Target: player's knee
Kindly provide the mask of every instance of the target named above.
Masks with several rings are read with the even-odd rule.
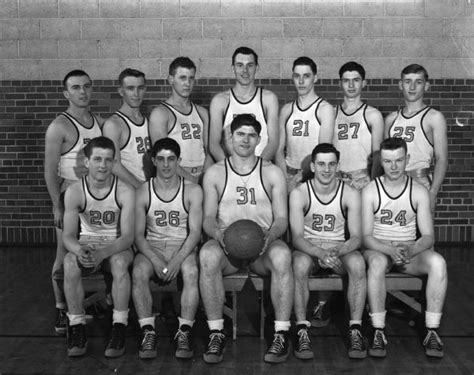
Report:
[[[272,268],[276,271],[288,272],[288,269],[291,273],[292,267],[292,256],[291,252],[287,246],[282,243],[275,246],[268,250],[268,256],[272,265]]]
[[[444,257],[437,253],[432,253],[434,254],[430,257],[429,264],[430,270],[438,275],[443,276],[445,276],[447,272],[447,266]]]
[[[126,255],[122,253],[117,253],[119,254],[114,254],[110,259],[110,265],[111,271],[113,275],[119,274],[123,274],[128,273],[128,269],[131,263],[131,261]]]
[[[373,274],[385,274],[385,272],[388,266],[388,259],[387,257],[382,255],[383,254],[374,254],[368,259],[367,263],[368,269],[368,273]]]
[[[184,263],[181,268],[182,276],[184,281],[187,282],[197,283],[199,272],[196,262],[192,262],[194,263]]]
[[[366,265],[364,260],[361,254],[355,251],[347,261],[345,266],[347,270],[348,273],[352,276],[358,278],[365,278],[366,276]]]
[[[139,261],[135,261],[133,265],[132,274],[133,282],[136,283],[142,283],[148,281],[149,277],[149,273],[144,263]]]
[[[216,241],[208,241],[201,249],[199,253],[199,263],[202,271],[208,271],[213,270],[219,268],[223,258],[224,254],[221,248],[218,246]]]
[[[70,278],[78,276],[81,272],[77,262],[77,258],[75,254],[68,252],[64,258],[63,262],[64,268],[64,277],[66,278]]]
[[[292,260],[292,265],[295,278],[307,278],[312,265],[312,259],[308,256],[298,251],[294,251],[293,253]]]

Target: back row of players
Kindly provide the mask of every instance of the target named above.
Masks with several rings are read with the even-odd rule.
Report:
[[[360,331],[361,317],[368,285],[374,335],[369,354],[385,356],[385,290],[383,286],[385,270],[394,264],[413,274],[428,274],[426,325],[428,329],[425,345],[427,355],[442,355],[442,344],[435,330],[439,325],[446,286],[446,267],[441,257],[433,251],[432,213],[447,166],[446,123],[441,113],[423,103],[423,94],[429,87],[427,71],[419,65],[410,65],[403,70],[400,85],[405,101],[404,109],[388,116],[384,122],[379,111],[362,102],[361,93],[366,84],[364,68],[355,62],[344,63],[339,72],[345,101],[335,109],[314,92],[317,75],[316,64],[306,56],[295,59],[292,76],[299,98],[283,107],[278,118],[278,101],[273,92],[254,86],[259,57],[248,47],[240,47],[233,53],[232,66],[236,80],[234,88],[214,96],[210,108],[210,127],[208,112],[190,101],[197,67],[187,58],[181,57],[171,62],[169,74],[171,96],[151,112],[149,125],[139,109],[145,94],[145,74],[128,68],[119,77],[119,92],[123,99],[122,107],[105,122],[88,111],[93,86],[86,72],[72,71],[64,79],[64,95],[69,101],[69,108],[52,122],[46,133],[45,178],[52,201],[58,237],[58,248],[53,274],[64,266],[66,301],[59,287],[53,282],[58,312],[57,331],[64,333],[67,307],[71,332],[67,350],[70,355],[85,354],[84,318],[79,264],[97,267],[106,257],[113,276],[114,324],[106,355],[117,356],[123,353],[130,280],[126,271],[134,256],[128,249],[134,237],[139,253],[135,258],[133,296],[143,334],[140,352],[142,358],[156,356],[154,322],[151,316],[151,297],[146,284],[153,274],[166,281],[172,280],[181,269],[185,283],[179,329],[176,336],[178,357],[192,356],[189,338],[198,298],[195,248],[199,240],[202,219],[204,231],[212,239],[200,249],[200,286],[211,334],[204,359],[211,363],[221,361],[224,342],[222,312],[224,294],[221,276],[238,270],[222,252],[222,231],[245,212],[267,230],[265,251],[250,267],[259,274],[272,274],[272,298],[276,315],[274,339],[265,356],[267,362],[282,362],[288,354],[289,319],[294,299],[298,338],[293,352],[300,358],[312,358],[306,318],[307,278],[314,265],[332,268],[336,272],[348,271],[351,314],[349,337],[349,357],[365,357],[366,350]],[[290,223],[295,251],[292,256],[286,244],[278,239],[288,229],[287,191],[292,191],[290,198]],[[378,174],[376,170],[382,164],[385,174],[365,189],[361,230],[359,190]],[[83,145],[103,134],[113,141],[112,146],[92,144],[84,157]],[[304,157],[312,153],[310,167],[315,176],[302,185]],[[384,137],[402,137],[407,143],[390,140],[380,162],[380,143]],[[362,256],[358,251],[363,237],[366,248],[377,250],[363,252],[369,266],[367,280]],[[202,211],[202,194],[199,185],[185,183],[178,175],[196,184],[204,173],[204,215]],[[68,186],[80,179],[66,194],[65,228],[62,234],[64,207],[62,197]],[[349,225],[350,238],[345,241],[340,221]],[[143,184],[152,168],[157,173],[151,184]],[[134,191],[122,181],[138,188],[136,212],[134,206]],[[123,212],[117,217],[106,204],[116,205]],[[414,224],[418,221],[421,237],[415,242]],[[159,230],[145,238],[145,227],[151,234],[150,225]],[[77,222],[82,222],[79,243],[77,239]],[[434,156],[436,160],[433,177],[429,172]],[[411,177],[430,189],[420,189]],[[151,161],[146,157],[152,143]],[[274,160],[279,168],[263,160]],[[401,230],[392,230],[397,222]],[[382,228],[390,224],[391,231]]]

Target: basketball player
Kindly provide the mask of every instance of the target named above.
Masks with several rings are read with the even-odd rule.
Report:
[[[443,357],[443,344],[437,332],[440,322],[447,285],[447,273],[445,259],[434,250],[434,231],[430,205],[430,197],[428,191],[406,174],[407,154],[407,143],[401,138],[388,138],[381,143],[381,159],[384,175],[374,180],[362,191],[362,219],[363,241],[365,249],[364,254],[368,267],[367,277],[368,285],[368,299],[370,307],[370,317],[374,329],[373,340],[369,350],[370,355],[376,357],[385,357],[387,341],[384,331],[386,314],[385,307],[386,292],[385,273],[392,269],[412,275],[427,275],[425,320],[427,333],[423,343],[426,355],[436,357]],[[421,236],[417,240],[417,227]]]
[[[233,274],[241,268],[227,256],[223,240],[224,232],[229,225],[240,219],[250,219],[259,224],[265,232],[265,244],[260,256],[249,264],[250,270],[260,275],[271,275],[271,296],[276,315],[274,339],[264,357],[265,362],[277,363],[285,361],[288,355],[288,331],[290,327],[290,317],[293,298],[293,276],[291,266],[291,253],[287,245],[279,239],[287,228],[287,196],[283,173],[277,166],[255,155],[255,149],[260,140],[261,125],[255,117],[250,114],[240,114],[235,117],[230,126],[232,150],[231,156],[213,165],[205,174],[203,186],[205,198],[203,227],[210,240],[204,244],[199,253],[200,267],[200,291],[207,316],[210,333],[208,345],[203,357],[206,363],[217,363],[222,361],[225,338],[223,331],[223,309],[225,294],[223,286],[223,276]]]
[[[402,70],[399,87],[403,94],[405,104],[404,108],[387,116],[385,120],[385,137],[401,137],[407,142],[408,154],[406,170],[407,175],[415,179],[429,190],[431,210],[433,214],[436,204],[436,198],[447,170],[447,154],[448,154],[446,121],[442,113],[424,103],[424,92],[429,90],[428,73],[422,65],[412,64]],[[429,174],[432,162],[435,162],[433,175]]]
[[[197,259],[196,248],[200,239],[202,222],[202,191],[200,186],[176,175],[180,158],[180,148],[177,142],[170,138],[162,138],[155,143],[151,152],[152,160],[156,170],[156,176],[139,188],[137,195],[135,233],[135,243],[139,252],[134,260],[132,293],[142,333],[139,355],[140,358],[156,358],[156,345],[155,318],[152,314],[152,297],[149,285],[150,279],[155,277],[161,282],[170,283],[181,272],[183,280],[183,288],[181,298],[181,317],[178,317],[180,327],[174,337],[176,347],[175,356],[179,358],[192,358],[191,333],[199,300]]]
[[[102,269],[112,274],[113,325],[109,342],[105,351],[105,357],[118,357],[124,353],[125,333],[128,320],[128,306],[130,294],[130,277],[128,269],[133,259],[133,250],[132,252],[135,196],[135,189],[112,174],[115,150],[113,142],[108,138],[101,136],[91,140],[84,149],[87,174],[68,188],[65,195],[65,206],[63,239],[67,252],[64,259],[64,288],[68,309],[69,328],[68,337],[68,356],[81,356],[86,353],[87,341],[85,333],[84,292],[81,277],[83,272],[92,273]],[[80,223],[80,233],[77,232]]]
[[[190,98],[195,84],[196,67],[192,60],[187,57],[178,57],[170,63],[168,81],[172,89],[170,97],[155,108],[150,115],[150,135],[152,144],[162,138],[169,137],[177,141],[182,152],[181,161],[178,166],[178,175],[188,179],[193,182],[198,183],[205,169],[212,164],[212,160],[208,154],[207,149],[209,116],[206,109],[192,102]]]
[[[363,66],[354,61],[350,61],[341,66],[339,71],[340,85],[344,95],[343,103],[336,107],[336,125],[333,142],[334,146],[341,151],[338,176],[359,191],[370,182],[371,176],[375,176],[380,161],[375,160],[370,167],[369,161],[378,155],[380,144],[383,139],[384,125],[382,114],[375,108],[368,105],[361,100],[362,90],[366,87],[365,72]]]
[[[150,141],[148,133],[148,122],[146,118],[140,111],[140,107],[143,101],[146,90],[144,73],[134,69],[127,68],[121,72],[118,79],[119,83],[118,91],[123,100],[122,105],[104,124],[103,130],[103,134],[113,141],[116,149],[121,151],[116,153],[116,161],[114,164],[114,174],[124,181],[137,188],[146,180],[149,173],[145,170],[146,163],[145,159],[150,147]]]
[[[348,354],[349,358],[365,358],[367,354],[361,331],[362,316],[366,297],[366,279],[364,259],[359,251],[361,243],[361,227],[360,223],[361,205],[360,193],[348,184],[336,178],[339,158],[339,152],[332,144],[320,143],[312,152],[310,164],[314,177],[294,189],[290,195],[290,223],[294,248],[293,257],[293,270],[295,281],[295,290],[294,305],[297,329],[297,343],[294,349],[295,357],[302,359],[314,358],[308,329],[312,325],[306,318],[306,310],[309,297],[308,278],[311,273],[321,268],[327,268],[340,275],[348,274],[348,289],[347,294],[350,312],[349,345]],[[346,223],[350,237],[345,238]]]
[[[57,314],[55,330],[58,334],[66,334],[66,303],[62,289],[54,279],[54,274],[62,269],[64,256],[66,252],[62,240],[63,217],[64,211],[64,192],[68,186],[82,177],[87,171],[84,165],[84,159],[83,148],[90,139],[101,135],[101,127],[103,120],[90,112],[89,105],[92,93],[92,82],[87,73],[81,70],[73,70],[66,74],[63,80],[63,94],[69,103],[67,110],[59,115],[48,127],[45,138],[45,149],[44,172],[46,184],[53,206],[54,224],[56,228],[57,249],[52,271],[52,281],[56,304]]]
[[[253,50],[247,47],[239,47],[234,52],[232,58],[232,69],[236,80],[234,87],[224,92],[219,93],[213,97],[210,106],[210,152],[216,161],[221,161],[233,151],[231,139],[230,125],[236,115],[244,113],[251,113],[262,126],[261,139],[255,150],[255,155],[267,160],[273,160],[278,146],[278,101],[276,95],[272,92],[255,85],[255,76],[258,69],[258,56]]]
[[[302,163],[305,158],[309,158],[314,147],[320,143],[331,143],[334,131],[334,110],[332,105],[317,95],[315,91],[314,86],[317,81],[317,67],[314,61],[308,57],[303,56],[296,59],[293,63],[293,72],[292,79],[298,95],[296,100],[283,106],[280,112],[279,123],[279,145],[275,160],[286,176],[288,193],[302,181]]]

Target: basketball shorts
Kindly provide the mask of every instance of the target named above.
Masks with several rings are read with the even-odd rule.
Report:
[[[389,260],[388,267],[387,265],[386,273],[390,272],[392,270],[399,271],[397,272],[405,273],[405,269],[406,269],[405,265],[397,265],[393,263],[391,257],[387,256]],[[384,240],[378,239],[382,242],[389,245],[396,245],[401,244],[412,245],[416,242],[415,240],[411,241],[400,241]]]
[[[428,190],[431,188],[432,180],[432,175],[427,167],[426,169],[421,169],[409,171],[406,172],[408,176],[412,177],[417,182],[422,185]]]
[[[367,185],[370,183],[370,177],[367,169],[361,169],[357,170],[348,172],[340,171],[336,174],[338,178],[359,191],[363,189]]]
[[[203,170],[203,166],[190,167],[182,166],[181,164],[181,168],[182,168],[192,175],[192,176],[197,177],[198,177],[202,174]]]
[[[160,258],[163,262],[168,263],[173,257],[181,248],[181,247],[184,242],[183,240],[147,240],[154,253]]]

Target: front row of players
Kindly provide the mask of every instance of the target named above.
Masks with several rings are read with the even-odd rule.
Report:
[[[131,289],[142,333],[139,358],[156,358],[156,337],[149,280],[171,281],[181,272],[183,280],[179,326],[175,336],[176,357],[192,358],[191,332],[199,299],[198,281],[210,331],[208,346],[203,356],[207,363],[222,362],[225,342],[223,327],[224,277],[247,265],[257,275],[271,275],[271,298],[275,312],[275,331],[273,340],[263,359],[275,364],[285,361],[289,353],[290,312],[294,305],[297,333],[293,350],[296,357],[306,360],[313,357],[306,311],[309,296],[308,276],[320,268],[328,268],[338,274],[347,274],[349,281],[347,293],[350,312],[348,340],[349,358],[364,358],[368,354],[361,327],[366,295],[369,301],[373,335],[368,351],[371,356],[382,357],[386,355],[385,316],[385,273],[392,269],[413,275],[427,275],[425,323],[427,330],[423,345],[428,356],[443,357],[443,344],[437,334],[447,285],[446,263],[433,249],[434,239],[429,192],[406,175],[407,152],[405,140],[391,137],[381,143],[381,159],[384,175],[374,180],[361,193],[337,178],[339,153],[331,144],[321,143],[313,149],[310,165],[313,177],[293,190],[290,195],[289,214],[294,252],[280,238],[288,227],[287,191],[283,172],[273,164],[254,155],[260,139],[261,125],[252,115],[237,115],[231,125],[232,155],[209,168],[203,180],[204,202],[201,187],[176,175],[180,154],[179,144],[167,137],[154,143],[151,156],[157,175],[135,191],[112,174],[114,162],[114,144],[106,137],[95,138],[85,148],[85,164],[89,173],[69,188],[65,195],[64,242],[69,251],[64,261],[65,291],[69,312],[68,355],[73,356],[85,355],[87,345],[81,272],[93,272],[102,268],[112,273],[113,327],[105,355],[112,358],[123,354],[128,312],[128,303]],[[230,224],[242,218],[254,220],[265,230],[265,244],[260,257],[247,264],[238,264],[227,256],[223,242],[223,233]],[[209,239],[197,253],[202,226]],[[134,260],[131,248],[133,241],[139,251]],[[128,269],[133,261],[132,288]]]

